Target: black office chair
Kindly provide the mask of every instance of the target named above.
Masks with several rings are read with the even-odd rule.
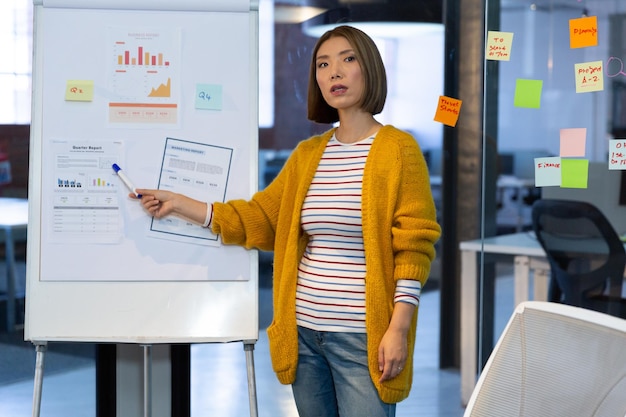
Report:
[[[600,210],[590,203],[579,201],[540,199],[533,204],[532,215],[533,228],[538,240],[545,251],[551,268],[551,278],[549,294],[549,301],[557,302],[602,312],[626,319],[626,299],[622,299],[622,290],[626,260],[626,253],[623,243],[609,222]]]

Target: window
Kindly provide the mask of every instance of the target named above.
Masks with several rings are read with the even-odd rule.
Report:
[[[1,0],[0,6],[0,124],[29,124],[31,119],[31,78],[32,56],[32,16],[33,4],[32,0]]]

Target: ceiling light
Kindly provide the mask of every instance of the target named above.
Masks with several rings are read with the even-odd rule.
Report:
[[[318,37],[328,30],[342,24],[347,24],[360,28],[371,36],[382,38],[393,38],[412,37],[423,33],[443,32],[443,0],[378,0],[371,2],[335,0],[334,6],[312,18],[307,20],[302,23],[303,32],[308,35]],[[308,0],[307,4],[315,3],[315,0]],[[328,0],[323,4],[329,6]]]
[[[281,4],[277,4],[274,8],[274,20],[276,23],[291,24],[298,24],[315,17],[325,12],[327,10],[319,7],[301,6]]]

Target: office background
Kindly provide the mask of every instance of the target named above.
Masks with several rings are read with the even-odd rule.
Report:
[[[412,132],[425,150],[433,175],[441,176],[442,184],[437,194],[444,233],[429,286],[440,291],[441,300],[439,346],[440,368],[459,367],[459,286],[460,264],[458,246],[460,241],[512,231],[522,217],[523,226],[529,228],[529,204],[541,195],[536,188],[505,190],[496,185],[502,175],[533,179],[532,158],[558,154],[560,128],[587,128],[586,159],[600,163],[608,161],[608,140],[626,136],[626,119],[623,94],[626,76],[618,61],[613,61],[602,92],[575,94],[573,64],[599,60],[607,64],[610,57],[626,60],[626,4],[619,0],[548,0],[450,1],[441,8],[441,27],[429,26],[419,34],[379,37],[377,41],[386,61],[390,79],[390,99],[381,120]],[[306,78],[309,56],[315,38],[306,35],[298,19],[287,13],[306,6],[326,10],[346,6],[372,17],[382,15],[377,7],[387,10],[401,9],[402,0],[360,2],[338,1],[265,1],[261,2],[260,122],[261,182],[268,179],[297,141],[327,128],[306,121]],[[30,106],[30,52],[32,25],[30,0],[16,0],[3,3],[0,45],[4,59],[0,61],[0,152],[10,163],[12,181],[1,188],[4,196],[27,197]],[[568,20],[586,15],[598,15],[598,46],[574,50],[569,47]],[[484,28],[515,33],[510,62],[484,62]],[[516,78],[542,79],[543,89],[540,109],[523,109],[512,106]],[[455,128],[444,127],[433,121],[436,97],[441,94],[463,99],[461,116]],[[614,197],[607,202],[619,213],[619,193],[614,181],[599,181],[591,192]],[[404,20],[422,21],[424,16],[405,14]],[[580,189],[564,190],[570,198],[578,198]],[[488,265],[483,274],[497,274],[496,268]],[[416,2],[422,9],[431,10],[430,2]],[[516,209],[521,198],[523,210]]]

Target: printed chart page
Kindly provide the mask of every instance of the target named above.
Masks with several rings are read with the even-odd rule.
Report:
[[[216,201],[224,202],[232,157],[233,149],[171,138],[167,138],[165,146],[158,188],[184,194],[192,198],[210,203]],[[185,219],[169,216],[161,219],[153,219],[150,229],[154,236],[183,241],[194,241],[201,244],[218,245],[218,238],[205,228],[201,228],[196,224]]]

